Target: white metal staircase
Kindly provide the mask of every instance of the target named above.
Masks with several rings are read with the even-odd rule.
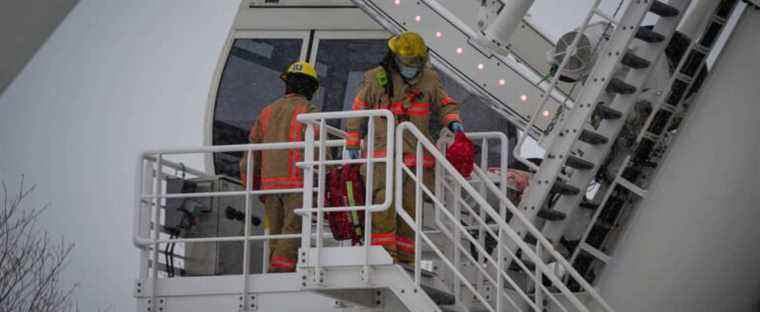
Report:
[[[506,179],[506,167],[501,167],[495,184],[493,176],[478,168],[472,182],[463,178],[434,145],[410,123],[402,123],[387,134],[389,152],[385,157],[353,160],[328,160],[327,149],[343,147],[344,139],[328,139],[328,133],[341,134],[325,124],[328,119],[375,116],[395,123],[392,113],[386,110],[373,111],[335,112],[298,115],[299,120],[307,124],[305,142],[300,142],[221,146],[153,151],[140,155],[135,236],[135,244],[142,250],[141,273],[135,287],[135,294],[139,301],[139,311],[202,311],[232,306],[241,311],[279,311],[304,300],[314,300],[314,311],[324,311],[338,307],[347,311],[506,311],[613,311],[600,296],[572,267],[506,197],[502,188]],[[297,234],[253,234],[253,225],[246,222],[239,236],[211,237],[166,237],[166,200],[181,198],[243,198],[245,221],[253,214],[253,200],[258,194],[303,193],[304,208],[296,211],[302,215],[303,231]],[[201,171],[191,169],[170,160],[173,156],[197,153],[247,151],[294,148],[303,150],[304,187],[284,190],[252,190],[250,184],[244,189],[210,192],[171,193],[166,186],[168,176],[201,175]],[[241,275],[164,277],[168,263],[161,258],[166,243],[193,244],[243,242],[243,263],[250,263],[255,247],[251,242],[301,238],[297,273],[251,274],[259,268],[243,265]],[[395,265],[382,247],[369,245],[373,213],[365,213],[365,243],[360,246],[345,246],[333,241],[324,221],[324,213],[338,211],[380,211],[389,208],[392,199],[399,208],[406,196],[415,198],[415,216],[410,215],[400,208],[395,213],[414,230],[415,256],[413,268]],[[367,205],[346,207],[327,207],[324,200],[326,167],[349,163],[364,163],[372,169],[373,164],[385,162],[395,166],[386,166],[386,194],[395,194],[382,203],[374,203],[369,189]],[[417,139],[417,155],[429,154],[437,160],[436,177],[442,189],[433,189],[424,183],[425,170],[421,164],[412,169],[403,163],[400,137]],[[537,238],[537,245],[526,244],[507,222],[508,216],[523,222],[527,231]],[[506,145],[504,134],[490,136],[486,134],[471,134],[474,140],[494,138]],[[414,194],[402,193],[399,186],[411,180],[415,187]],[[572,292],[562,278],[574,280],[581,288],[581,292]],[[515,258],[515,268],[509,268],[504,262],[518,254],[531,262]],[[368,142],[373,136],[375,118],[368,118]],[[466,226],[460,222],[465,212],[472,224]],[[433,273],[423,269],[423,262],[432,263]],[[327,308],[324,299],[315,300],[314,294],[332,300]],[[451,201],[444,199],[453,192],[460,194]],[[488,247],[486,237],[499,243]],[[497,200],[496,208],[488,198]],[[183,260],[193,261],[184,253]],[[252,177],[250,165],[246,175]],[[480,182],[478,190],[472,185]],[[251,166],[252,156],[246,160]],[[514,248],[505,242],[514,242]]]

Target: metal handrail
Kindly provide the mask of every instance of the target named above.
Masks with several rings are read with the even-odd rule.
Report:
[[[480,146],[480,166],[484,168],[489,168],[490,161],[489,156],[490,141],[497,141],[499,145],[498,181],[502,191],[506,194],[508,190],[508,173],[509,139],[503,132],[493,131],[491,132],[466,132],[467,138]],[[448,189],[449,192],[454,192],[445,183],[440,166],[436,166],[435,183],[435,192],[441,199],[445,199],[444,189]],[[480,245],[484,245],[486,241],[484,228],[481,226],[474,226],[473,228],[478,231],[478,237]],[[435,223],[441,230],[447,230],[441,218],[441,213],[435,209]],[[446,151],[450,142],[446,138],[442,137],[438,142],[437,146],[439,151]],[[506,218],[506,203],[501,202],[499,206],[499,213]],[[481,183],[478,187],[478,191],[485,197],[487,193],[485,185]],[[461,257],[455,253],[454,265],[458,267],[461,262]],[[461,287],[458,283],[453,285],[455,292],[459,292]],[[477,279],[479,287],[483,286],[483,279],[478,276]],[[459,202],[455,201],[452,208],[458,211]],[[480,254],[477,260],[481,263],[485,260]],[[485,217],[484,212],[481,211],[481,217]],[[451,233],[444,233],[444,235],[451,236]],[[470,183],[475,183],[478,181],[474,180]],[[461,215],[456,217],[461,220]]]
[[[535,264],[537,276],[546,276],[562,294],[566,296],[576,309],[580,311],[588,311],[581,301],[572,293],[532,249],[522,239],[490,205],[470,183],[463,177],[458,172],[435,147],[413,124],[406,122],[397,126],[396,140],[398,145],[402,143],[398,138],[403,138],[405,132],[411,133],[417,140],[417,155],[421,154],[423,149],[439,163],[446,173],[453,177],[456,186],[461,188],[478,203],[479,208],[485,211],[488,217],[499,226],[499,234],[495,233],[487,227],[484,218],[478,220],[490,234],[496,237],[503,238],[502,234],[515,241],[523,256],[529,258]],[[551,243],[543,237],[542,233],[506,198],[481,169],[476,168],[476,173],[491,191],[503,202],[513,215],[527,224],[527,231],[537,238],[538,244],[572,275],[590,296],[606,311],[613,311],[591,286],[587,283],[582,278],[553,247]],[[415,174],[402,163],[398,161],[396,171],[396,205],[402,205],[402,195],[410,196],[400,192],[404,172],[416,181],[417,195],[417,214],[414,218],[401,209],[396,212],[415,230],[415,242],[420,242],[423,238],[447,264],[459,278],[463,279],[457,268],[445,259],[444,254],[434,246],[429,237],[421,231],[421,191],[432,194],[422,182],[422,167],[419,163]],[[505,278],[508,282],[512,280],[499,264],[486,254],[487,260],[496,267],[498,274]],[[415,259],[415,280],[419,284],[420,256]],[[442,212],[452,219],[457,226],[461,226],[451,213],[443,209]],[[488,308],[493,311],[487,301],[476,293],[476,297]],[[515,257],[517,251],[506,250],[515,258],[515,262],[519,264],[520,260]],[[537,287],[543,287],[541,278],[533,281]],[[443,206],[433,195],[434,207]],[[465,231],[465,238],[476,243],[471,236]],[[501,239],[498,249],[507,248]],[[501,298],[504,294],[502,287],[496,291],[503,293],[496,298]],[[466,280],[462,280],[468,288],[472,287]],[[544,289],[547,295],[552,298],[552,293]],[[485,254],[485,249],[479,251]],[[471,214],[477,218],[478,214]],[[454,244],[461,244],[455,240]],[[554,301],[560,306],[559,301]],[[397,150],[397,154],[402,152]]]
[[[152,252],[154,261],[158,259],[159,244],[243,241],[243,242],[301,238],[303,248],[311,248],[314,241],[315,251],[303,257],[313,257],[299,262],[299,270],[313,270],[315,283],[321,284],[322,269],[319,254],[323,248],[323,242],[330,234],[323,231],[324,213],[332,211],[365,211],[364,247],[366,251],[362,276],[367,282],[369,278],[369,255],[372,211],[388,209],[393,200],[400,207],[403,193],[399,191],[405,174],[416,181],[416,216],[410,216],[402,209],[397,210],[398,215],[415,230],[415,245],[419,246],[423,240],[440,256],[457,277],[485,305],[492,311],[500,311],[504,298],[519,310],[519,304],[504,290],[505,282],[513,288],[516,294],[532,308],[538,310],[543,304],[536,299],[541,291],[558,306],[564,308],[558,299],[541,282],[543,277],[550,279],[561,293],[580,311],[589,311],[552,272],[536,253],[547,252],[574,277],[581,278],[577,281],[602,307],[609,308],[556,251],[537,229],[528,222],[528,232],[539,238],[538,250],[533,251],[505,221],[505,215],[509,212],[527,222],[524,216],[506,197],[503,190],[506,186],[506,155],[501,156],[500,190],[484,171],[476,167],[475,174],[483,183],[478,191],[457,172],[441,153],[413,124],[406,122],[394,127],[387,127],[387,152],[385,157],[370,157],[350,162],[367,164],[366,183],[366,204],[353,207],[325,207],[326,165],[334,163],[326,158],[326,148],[344,146],[346,140],[328,140],[327,119],[367,117],[368,131],[365,145],[369,155],[374,155],[375,118],[382,118],[392,125],[395,121],[393,114],[387,110],[323,113],[299,115],[299,120],[306,124],[304,142],[255,144],[155,150],[140,154],[135,199],[136,208],[133,242],[142,252],[142,274],[152,271],[153,286],[157,282],[159,266],[154,264],[147,270],[150,258],[147,252]],[[161,200],[169,198],[184,198],[218,196],[245,196],[245,220],[251,217],[252,195],[303,192],[303,207],[316,207],[300,209],[304,226],[301,234],[251,235],[250,223],[245,222],[243,236],[204,238],[187,238],[165,239],[159,237]],[[164,173],[164,166],[174,170],[177,164],[164,159],[164,155],[173,155],[247,151],[247,177],[250,182],[253,176],[253,150],[303,149],[304,161],[298,164],[304,171],[304,187],[282,190],[253,190],[249,182],[243,191],[207,193],[166,194],[160,185],[169,174]],[[477,207],[471,206],[460,196],[456,200],[475,217],[480,235],[478,240],[466,230],[473,227],[460,224],[458,220],[422,181],[423,166],[419,163],[414,173],[401,161],[403,138],[407,131],[417,138],[417,162],[422,161],[423,150],[434,158],[444,174],[453,178],[454,187],[445,183],[443,187],[462,190],[476,201]],[[495,310],[467,278],[459,265],[451,262],[422,229],[421,225],[423,192],[433,200],[438,212],[456,226],[455,233],[446,230],[445,226],[440,226],[441,234],[455,242],[455,248],[471,262],[480,264],[484,261],[497,270],[495,275],[481,264],[475,266],[480,277],[498,290]],[[505,256],[514,258],[514,262],[526,272],[531,272],[517,254],[518,250],[536,264],[536,275],[531,275],[537,292],[533,296],[525,290],[508,274],[504,265]],[[372,176],[373,163],[386,163],[386,197],[384,203],[373,204]],[[507,148],[507,138],[501,132],[469,134],[472,139],[497,139],[501,141],[503,155]],[[497,259],[488,254],[482,245],[486,233],[499,239]],[[470,255],[455,234],[473,243],[480,254],[476,258]],[[501,203],[498,212],[485,201],[486,191],[495,194]],[[421,252],[417,252],[415,258],[415,282],[419,284],[421,273]],[[243,265],[244,281],[243,292],[248,293],[249,267]],[[509,250],[503,242],[507,238],[515,240],[519,249]],[[249,262],[249,244],[244,243],[244,264]],[[152,208],[152,218],[144,214],[145,207]],[[316,233],[312,233],[312,220],[316,217]],[[487,156],[483,156],[481,164],[487,164]],[[392,196],[393,182],[396,186],[395,196]],[[315,169],[318,176],[318,183],[314,180]],[[192,175],[204,173],[196,169]],[[314,138],[318,126],[319,138]],[[318,198],[314,204],[314,192]]]
[[[392,125],[396,123],[393,113],[388,109],[370,110],[346,111],[303,114],[296,117],[299,121],[306,124],[305,139],[308,145],[318,146],[318,160],[315,160],[314,149],[309,147],[305,151],[303,165],[304,175],[304,189],[311,189],[314,182],[314,167],[317,166],[317,176],[318,184],[316,205],[314,205],[313,192],[304,191],[303,208],[296,211],[302,215],[302,238],[301,247],[305,249],[312,247],[312,237],[315,237],[315,251],[312,259],[302,259],[301,267],[313,270],[313,281],[317,284],[323,284],[322,274],[321,255],[323,243],[324,213],[331,211],[365,211],[364,248],[364,262],[362,276],[364,280],[369,280],[369,266],[371,238],[371,212],[387,210],[391,204],[391,196],[386,196],[383,203],[373,205],[373,194],[374,163],[379,162],[385,163],[385,189],[390,190],[393,182],[394,130],[393,126],[386,126],[386,152],[384,157],[375,157],[375,118],[385,119],[386,125]],[[327,127],[326,120],[343,119],[350,118],[367,118],[367,129],[365,145],[367,153],[367,158],[352,161],[344,160],[338,163],[344,164],[360,162],[366,163],[365,186],[365,205],[325,208],[326,165],[331,162],[326,158]],[[312,236],[311,227],[314,212],[316,212],[316,235]],[[315,127],[319,127],[319,139],[315,142]]]

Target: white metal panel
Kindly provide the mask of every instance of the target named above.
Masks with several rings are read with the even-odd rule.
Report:
[[[369,18],[360,10],[356,8],[247,8],[243,7],[239,13],[235,23],[235,28],[239,30],[249,29],[256,30],[301,30],[308,29],[331,30],[382,30],[382,28]]]

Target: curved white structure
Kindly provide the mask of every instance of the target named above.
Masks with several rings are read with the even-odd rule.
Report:
[[[249,0],[117,1],[82,0],[0,98],[0,178],[12,188],[20,174],[38,186],[29,204],[53,203],[42,221],[51,232],[77,244],[65,280],[82,283],[77,294],[82,310],[135,311],[134,280],[139,263],[131,238],[135,155],[145,150],[179,146],[197,146],[211,143],[216,89],[234,39],[286,36],[320,41],[359,38],[379,41],[388,34],[356,8],[316,9],[294,9],[287,19],[270,13],[275,9],[249,9]],[[757,86],[760,16],[757,10],[747,10],[695,104],[686,125],[637,211],[611,262],[595,286],[617,311],[756,311],[760,303],[759,226],[757,162],[760,107],[760,90]],[[198,168],[214,168],[211,158],[196,157],[181,160]],[[299,56],[318,57],[318,52],[304,47]],[[459,0],[446,0],[444,5],[461,5]]]

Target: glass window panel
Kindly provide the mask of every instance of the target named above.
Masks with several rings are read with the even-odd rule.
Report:
[[[320,89],[313,102],[324,111],[347,111],[352,109],[353,100],[361,85],[364,72],[377,66],[385,54],[386,40],[380,39],[320,39],[317,52],[316,66],[321,78]],[[338,127],[343,126],[334,120],[332,125]]]
[[[282,96],[284,92],[284,86],[279,77],[282,71],[291,63],[300,58],[303,43],[301,39],[238,39],[233,42],[221,79],[216,98],[213,127],[212,145],[247,144],[249,130],[262,108]],[[218,174],[223,174],[233,177],[239,177],[239,170],[238,163],[242,153],[215,153],[214,158],[215,169]]]

